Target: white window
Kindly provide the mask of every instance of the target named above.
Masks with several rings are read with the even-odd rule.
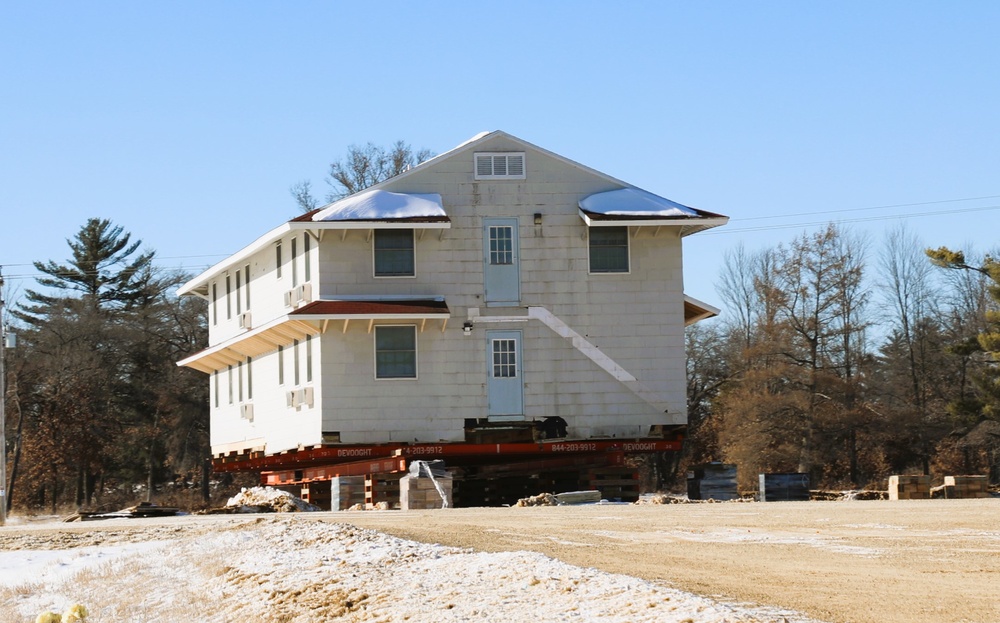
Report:
[[[237,270],[235,274],[235,281],[236,303],[236,314],[239,315],[242,313],[242,301],[241,297],[242,281],[242,275],[241,271]]]
[[[402,277],[415,275],[414,244],[414,233],[412,229],[389,229],[387,230],[375,230],[373,249],[374,259],[374,277]]]
[[[303,235],[303,248],[304,270],[304,281],[308,283],[311,279],[310,250],[311,245],[310,236],[308,232]]]
[[[491,153],[475,153],[475,179],[479,180],[502,179],[525,179],[525,154],[521,152],[495,152]]]
[[[377,379],[417,378],[416,333],[416,326],[375,326],[375,375]]]
[[[279,385],[284,385],[285,381],[284,376],[284,346],[278,346],[277,351],[278,381]]]
[[[300,385],[300,353],[299,340],[293,340],[293,351],[292,355],[293,359],[293,383],[296,387]]]
[[[244,269],[245,279],[245,296],[246,308],[249,312],[251,303],[250,294],[250,266],[251,265],[247,264]]]
[[[313,362],[312,347],[312,335],[307,335],[305,340],[306,372],[306,382],[308,383],[312,382],[312,366]]]
[[[591,227],[589,234],[590,273],[629,273],[629,239],[627,227]]]

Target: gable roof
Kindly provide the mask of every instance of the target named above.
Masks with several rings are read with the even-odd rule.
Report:
[[[621,188],[591,196],[581,201],[580,216],[588,226],[633,225],[682,225],[680,235],[684,236],[727,223],[728,217],[688,207],[650,193],[607,174],[579,163],[500,130],[478,134],[448,151],[431,158],[400,174],[353,195],[293,218],[268,232],[233,255],[212,266],[179,288],[178,295],[195,294],[206,296],[209,279],[238,264],[291,231],[327,229],[361,229],[377,227],[450,228],[451,223],[437,194],[398,193],[385,190],[387,184],[393,186],[439,162],[482,147],[494,139],[501,138],[535,151]],[[593,198],[598,206],[607,203],[597,197],[609,193],[623,193],[617,196],[630,198],[629,205],[650,201],[694,212],[694,215],[679,216],[620,214],[586,210],[582,204]]]

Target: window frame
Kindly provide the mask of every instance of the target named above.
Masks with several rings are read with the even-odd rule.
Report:
[[[285,367],[284,354],[285,348],[282,344],[277,347],[277,362],[278,384],[280,386],[285,386]]]
[[[278,240],[275,245],[276,276],[279,281],[282,277],[282,241]]]
[[[631,260],[631,238],[628,226],[613,226],[596,228],[592,227],[588,229],[588,274],[593,275],[622,274],[631,274],[632,263]],[[625,260],[626,264],[624,270],[594,270],[593,243],[593,235],[595,231],[607,232],[620,229],[624,231]],[[604,247],[611,247],[612,245],[604,245]],[[621,245],[613,245],[616,247]]]
[[[373,278],[378,279],[409,278],[416,278],[416,237],[415,230],[411,228],[392,228],[390,229],[375,229],[372,238],[372,256]],[[380,234],[384,236],[390,232],[395,233],[407,231],[410,233],[410,246],[411,272],[408,274],[404,273],[380,274],[378,268],[378,253],[377,242]],[[405,249],[384,249],[381,251],[405,251]]]
[[[526,179],[526,154],[523,152],[475,152],[473,166],[474,180],[522,180]],[[493,173],[496,169],[494,159],[501,156],[505,158],[505,171],[510,171],[510,158],[520,156],[521,162],[521,173],[517,175],[512,175],[508,173],[501,175]],[[480,174],[479,169],[480,157],[490,157],[490,162],[491,174],[488,175]]]
[[[376,381],[396,381],[417,380],[419,377],[419,353],[417,331],[417,325],[413,324],[385,324],[381,325],[375,325],[373,333],[373,373]],[[379,376],[379,359],[378,334],[380,330],[391,329],[400,329],[402,328],[410,329],[413,341],[413,372],[411,376]]]

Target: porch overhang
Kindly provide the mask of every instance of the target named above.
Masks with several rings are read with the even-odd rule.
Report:
[[[677,228],[679,236],[683,237],[709,229],[727,224],[730,218],[718,215],[706,216],[661,216],[604,214],[589,212],[579,208],[579,214],[581,218],[588,227],[652,227],[657,229],[666,227]]]
[[[377,320],[404,320],[417,322],[421,332],[425,328],[428,320],[441,320],[442,333],[451,314],[444,299],[400,299],[396,300],[318,300],[305,305],[258,327],[249,330],[177,362],[177,366],[185,366],[202,372],[209,373],[243,362],[249,357],[256,357],[299,340],[325,332],[332,322],[339,321],[344,333],[351,321],[367,321],[369,333]]]

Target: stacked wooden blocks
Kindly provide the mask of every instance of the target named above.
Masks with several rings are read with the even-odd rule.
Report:
[[[967,476],[945,476],[944,481],[944,485],[945,497],[951,499],[982,498],[989,497],[988,484],[987,476],[983,475],[969,475]]]
[[[452,508],[452,500],[453,480],[450,474],[443,476],[428,477],[409,474],[399,480],[399,494],[400,508],[405,510]]]
[[[371,508],[382,502],[386,503],[390,509],[398,507],[400,492],[400,487],[399,482],[403,475],[402,473],[394,473],[390,474],[371,474],[366,477],[365,486],[365,503],[366,507]]]
[[[888,490],[889,500],[895,500],[930,499],[930,476],[924,475],[893,475],[889,477]]]
[[[640,496],[639,488],[638,471],[634,468],[622,466],[605,466],[607,467],[592,468],[587,470],[586,476],[581,483],[584,488],[592,490],[598,490],[605,499],[626,502],[635,502]]]
[[[331,484],[331,510],[346,510],[357,504],[364,504],[366,495],[365,486],[365,476],[337,476],[332,479]]]

